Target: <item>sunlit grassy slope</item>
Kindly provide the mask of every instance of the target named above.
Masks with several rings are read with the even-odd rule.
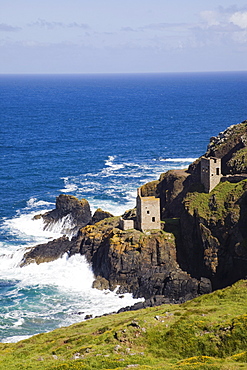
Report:
[[[230,287],[195,299],[180,305],[163,305],[158,307],[100,317],[67,327],[61,328],[49,333],[40,334],[14,344],[0,344],[0,369],[12,370],[21,369],[57,369],[61,370],[70,369],[118,369],[118,370],[135,368],[139,370],[158,369],[247,369],[247,281],[241,281]]]

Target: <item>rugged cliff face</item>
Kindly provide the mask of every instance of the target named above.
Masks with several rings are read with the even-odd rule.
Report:
[[[211,291],[211,286],[208,281],[199,279],[194,279],[187,273],[181,270],[177,262],[175,238],[173,234],[159,230],[154,230],[149,233],[143,233],[137,230],[131,230],[123,231],[119,229],[119,217],[102,221],[92,226],[88,226],[80,230],[79,236],[77,242],[77,247],[82,255],[86,255],[87,259],[92,263],[93,270],[96,276],[95,287],[113,289],[120,284],[119,292],[132,292],[135,297],[144,297],[147,299],[153,296],[164,296],[168,298],[172,301],[185,300],[196,296],[203,291]]]
[[[199,294],[211,292],[211,284],[209,280],[204,278],[192,278],[187,272],[182,270],[177,262],[177,251],[175,237],[173,233],[160,230],[154,230],[146,233],[136,230],[130,230],[124,231],[119,228],[120,217],[107,218],[92,225],[81,228],[78,234],[70,240],[64,237],[51,241],[46,244],[36,246],[27,252],[24,257],[21,266],[34,262],[38,264],[44,262],[48,262],[60,257],[67,252],[69,256],[79,253],[86,256],[87,260],[92,266],[96,279],[93,287],[100,289],[109,289],[113,290],[118,286],[118,293],[132,292],[135,297],[143,297],[150,301],[146,305],[151,305],[172,302],[182,302],[195,297]]]
[[[96,277],[94,287],[101,289],[114,289],[119,285],[119,292],[132,292],[135,297],[144,297],[149,300],[153,297],[162,297],[170,302],[187,300],[199,294],[210,292],[212,283],[213,289],[221,288],[247,276],[247,127],[247,120],[240,124],[232,126],[216,137],[211,138],[205,157],[213,156],[221,158],[224,176],[211,193],[206,194],[200,181],[200,157],[186,170],[168,171],[160,176],[159,180],[144,184],[141,189],[142,196],[160,196],[163,229],[143,233],[137,230],[122,231],[119,227],[119,218],[97,209],[92,219],[89,206],[86,200],[80,201],[73,197],[65,195],[58,196],[56,209],[43,216],[47,226],[66,217],[72,218],[76,230],[81,229],[71,241],[67,238],[61,238],[28,251],[24,257],[22,264],[34,262],[39,263],[57,258],[66,252],[70,255],[77,253],[83,254],[91,264]],[[127,219],[136,217],[135,210],[129,210],[122,216]]]
[[[191,272],[194,277],[206,276],[212,281],[214,289],[221,288],[247,276],[247,227],[247,180],[243,180],[237,183],[222,182],[209,194],[195,192],[187,194],[184,200],[184,210],[180,219],[183,249],[183,258],[187,263],[186,270]]]
[[[247,254],[247,234],[246,230],[247,220],[247,184],[246,180],[247,168],[247,120],[237,125],[233,125],[217,136],[210,139],[210,143],[204,156],[208,157],[213,156],[221,159],[222,165],[222,172],[225,176],[220,184],[209,194],[204,193],[203,187],[200,183],[200,158],[193,163],[186,172],[169,171],[161,176],[158,182],[154,183],[156,189],[152,189],[161,199],[161,210],[163,218],[170,217],[179,217],[181,237],[177,246],[177,252],[178,262],[182,268],[196,278],[206,277],[210,279],[214,289],[221,288],[247,276],[246,260]],[[150,185],[144,185],[145,190],[150,189]]]

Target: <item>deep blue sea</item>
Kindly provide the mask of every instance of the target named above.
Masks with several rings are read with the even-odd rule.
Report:
[[[19,264],[27,248],[61,235],[61,225],[44,233],[41,220],[32,220],[34,215],[54,208],[56,196],[62,193],[71,194],[89,200],[92,212],[98,207],[118,215],[135,205],[136,188],[144,183],[158,178],[161,173],[169,169],[185,167],[205,151],[210,138],[229,126],[247,119],[247,72],[230,73],[109,75],[0,75],[0,156],[1,160],[0,175],[1,195],[0,208],[0,342],[11,342],[82,320],[86,314],[96,315],[117,310],[123,306],[132,304],[136,301],[128,294],[122,299],[114,292],[101,292],[91,288],[93,273],[81,255],[68,259],[66,255],[54,262],[20,268]]]

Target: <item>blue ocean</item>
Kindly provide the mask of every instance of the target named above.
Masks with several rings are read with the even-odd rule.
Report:
[[[135,205],[136,188],[142,184],[159,178],[160,174],[170,169],[187,167],[193,160],[204,153],[210,138],[232,125],[247,119],[247,72],[229,73],[110,75],[0,75],[0,135],[1,153],[0,182],[1,186],[0,217],[0,342],[14,342],[38,333],[48,331],[83,320],[86,314],[98,315],[113,311],[136,302],[129,293],[120,298],[116,292],[100,291],[91,288],[94,277],[90,267],[81,255],[70,258],[66,255],[56,261],[39,265],[33,264],[20,268],[19,264],[27,248],[60,236],[62,232],[61,225],[57,225],[52,230],[44,231],[42,220],[33,220],[33,216],[54,208],[56,197],[61,193],[74,195],[89,200],[92,212],[99,207],[118,216]]]

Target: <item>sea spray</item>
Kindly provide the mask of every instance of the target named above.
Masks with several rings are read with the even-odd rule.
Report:
[[[130,305],[139,300],[134,300],[131,294],[125,294],[120,297],[116,292],[106,291],[100,291],[92,288],[92,284],[94,276],[90,267],[85,260],[85,256],[77,255],[70,258],[65,254],[63,257],[55,261],[38,265],[33,263],[22,268],[12,265],[5,274],[3,270],[0,275],[0,278],[6,281],[8,275],[8,290],[5,294],[5,299],[11,299],[11,306],[4,307],[4,303],[10,303],[1,301],[0,320],[5,323],[5,327],[0,327],[1,341],[8,341],[11,334],[17,332],[21,335],[27,333],[31,335],[57,327],[68,325],[82,320],[87,315],[95,316],[116,311],[122,307]]]
[[[0,248],[0,338],[1,342],[14,342],[32,335],[83,320],[86,315],[95,316],[116,311],[122,307],[134,304],[137,300],[133,299],[131,294],[125,294],[120,297],[116,292],[108,291],[100,291],[92,288],[94,277],[91,267],[86,261],[85,257],[79,254],[69,257],[66,253],[60,258],[52,262],[39,264],[33,263],[20,268],[20,263],[26,250],[39,242],[47,242],[52,237],[59,237],[66,227],[66,219],[68,223],[67,228],[71,225],[71,221],[68,217],[48,230],[44,230],[44,225],[42,218],[34,219],[35,211],[29,213],[19,214],[15,218],[4,221],[3,226],[8,234],[17,236],[21,244],[15,243],[1,243]]]

